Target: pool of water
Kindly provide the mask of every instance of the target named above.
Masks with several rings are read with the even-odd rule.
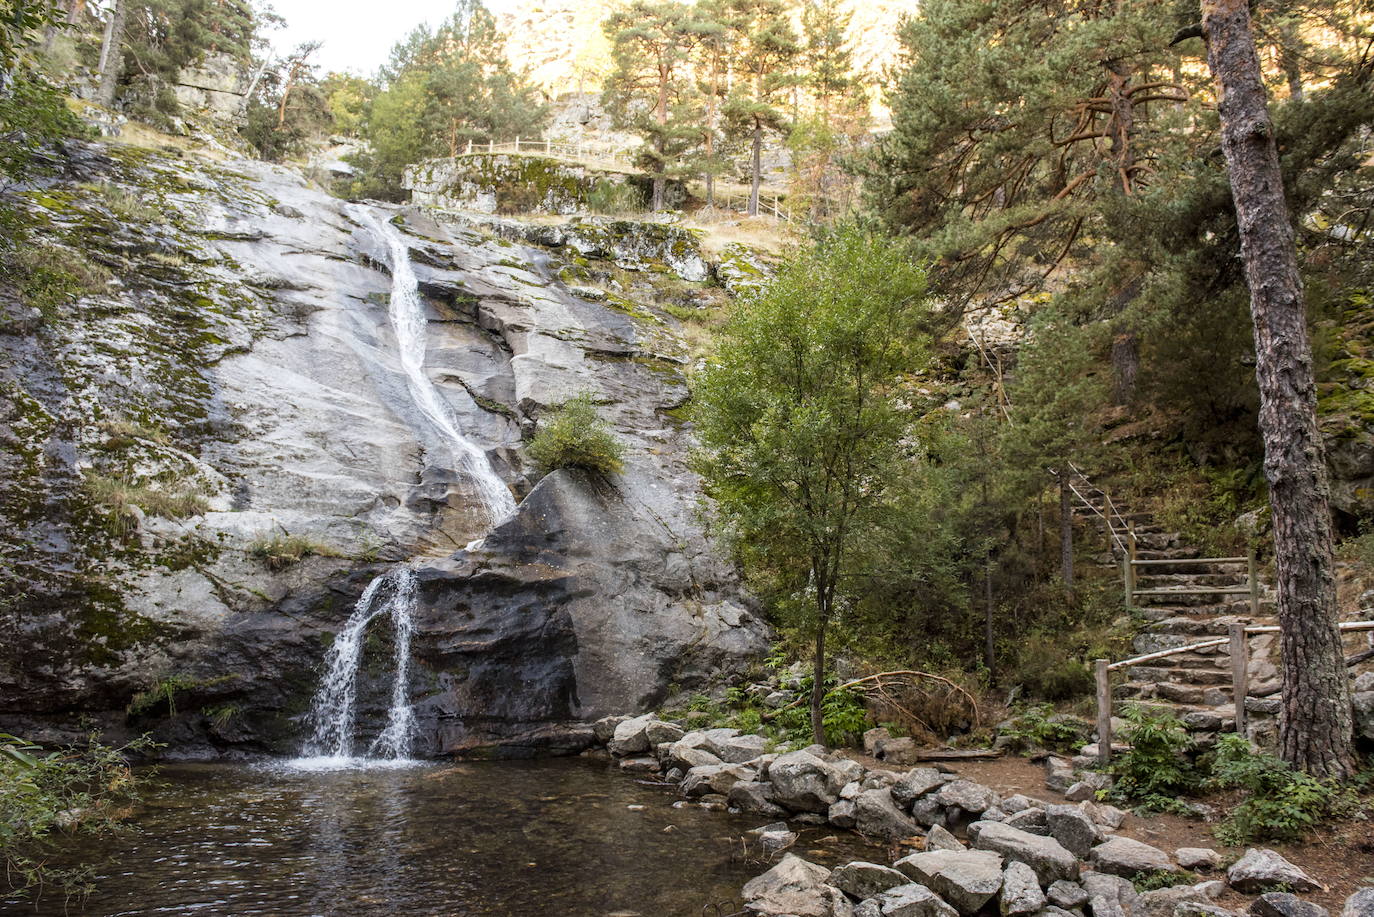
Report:
[[[600,760],[558,760],[437,764],[406,768],[302,771],[279,765],[183,765],[163,767],[135,817],[136,832],[69,850],[71,856],[96,864],[96,891],[83,906],[52,899],[39,903],[0,902],[2,913],[114,915],[175,914],[220,915],[557,915],[567,917],[728,915],[740,909],[739,890],[746,881],[769,867],[764,853],[746,833],[769,819],[678,807],[673,789],[624,775]],[[855,836],[816,828],[805,830],[794,852],[828,865],[879,853]]]

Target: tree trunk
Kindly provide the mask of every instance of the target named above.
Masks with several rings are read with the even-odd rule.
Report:
[[[665,201],[665,192],[666,178],[661,174],[654,174],[652,181],[652,198],[651,207],[653,211],[657,212],[664,209]]]
[[[763,130],[761,125],[756,120],[753,132],[752,145],[751,189],[747,212],[751,216],[757,216],[759,212],[759,200],[761,181],[761,158]]]
[[[813,667],[813,684],[810,705],[811,722],[814,743],[825,745],[825,736],[822,705],[825,693],[824,681],[825,671],[825,648],[828,613],[822,612],[817,629]]]
[[[128,9],[128,0],[116,0],[105,30],[98,67],[99,81],[95,100],[97,104],[108,109],[114,106],[117,84],[122,71],[123,54],[122,45]]]
[[[984,634],[985,640],[984,655],[985,667],[988,671],[991,684],[996,685],[995,661],[994,618],[994,595],[992,581],[992,563],[990,554],[985,560],[984,578],[985,606]]]
[[[1352,708],[1336,615],[1332,538],[1324,448],[1316,420],[1312,358],[1292,227],[1283,193],[1279,162],[1246,0],[1202,0],[1203,20],[1209,67],[1217,84],[1223,151],[1227,162],[1251,302],[1256,348],[1256,372],[1261,399],[1260,418],[1274,527],[1282,669],[1282,699],[1278,747],[1284,760],[1316,776],[1347,777],[1356,770],[1352,744]]]
[[[1123,324],[1113,338],[1111,349],[1113,404],[1120,406],[1134,403],[1140,361],[1138,336],[1132,327]]]
[[[1074,569],[1072,519],[1070,493],[1067,471],[1061,470],[1059,475],[1060,485],[1059,507],[1060,513],[1060,536],[1061,576],[1067,595],[1072,596],[1074,585]]]

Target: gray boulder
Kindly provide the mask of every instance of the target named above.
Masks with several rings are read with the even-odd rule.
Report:
[[[655,714],[646,714],[624,720],[616,726],[608,745],[611,752],[620,757],[645,752],[664,742],[676,742],[684,736],[684,732],[680,726],[660,720]]]
[[[885,789],[873,789],[861,793],[854,801],[857,831],[866,835],[887,840],[897,840],[921,834],[921,829],[914,819],[903,811],[895,804],[889,791]]]
[[[827,817],[828,822],[836,827],[844,829],[854,829],[858,824],[856,802],[852,799],[841,799],[830,805]]]
[[[946,825],[947,821],[946,811],[935,796],[926,796],[915,801],[910,808],[913,819],[923,826]]]
[[[894,866],[914,881],[928,887],[963,914],[973,914],[997,894],[1002,884],[1002,857],[989,851],[967,850],[937,850],[913,854],[897,861]]]
[[[1045,760],[1046,780],[1046,787],[1053,791],[1062,793],[1068,790],[1076,781],[1075,771],[1069,761],[1051,755]]]
[[[771,870],[747,882],[742,891],[747,911],[760,917],[849,917],[852,913],[852,907],[843,893],[827,884],[831,871],[789,853]]]
[[[1251,848],[1227,870],[1227,882],[1232,888],[1245,893],[1258,894],[1279,885],[1284,885],[1293,891],[1304,892],[1320,890],[1324,887],[1315,881],[1302,870],[1272,850],[1264,848]]]
[[[1140,909],[1145,917],[1171,917],[1180,905],[1191,903],[1206,903],[1211,899],[1205,892],[1192,885],[1178,885],[1144,892],[1139,895]]]
[[[1101,840],[1101,833],[1091,819],[1079,807],[1070,805],[1050,805],[1045,810],[1046,826],[1050,835],[1077,857],[1086,858],[1093,846]]]
[[[889,917],[958,917],[959,912],[930,889],[920,884],[910,883],[889,890],[874,898],[861,904],[860,908],[872,902],[873,909],[864,913]],[[856,909],[856,915],[861,912]]]
[[[1035,807],[1024,809],[1007,816],[1003,823],[1015,828],[1037,834],[1047,835],[1049,831],[1048,827],[1047,810],[1043,808]]]
[[[616,727],[631,717],[627,715],[611,715],[602,718],[593,723],[592,728],[596,743],[603,745],[609,742],[614,734]]]
[[[1183,847],[1175,850],[1175,859],[1182,869],[1208,871],[1218,868],[1222,862],[1220,856],[1216,851],[1209,848]]]
[[[1089,896],[1082,886],[1077,883],[1064,880],[1057,880],[1051,884],[1047,890],[1047,897],[1050,903],[1064,909],[1072,909],[1081,907],[1088,902]]]
[[[941,805],[948,807],[956,807],[972,815],[979,815],[996,805],[999,798],[996,792],[985,786],[966,780],[956,780],[945,785],[939,790],[938,799]]]
[[[1032,914],[1046,907],[1047,899],[1040,886],[1038,878],[1033,870],[1024,863],[1013,861],[1005,868],[1000,896],[1000,910],[1003,915],[1013,915]]]
[[[1213,904],[1207,903],[1190,901],[1179,904],[1175,909],[1173,917],[1237,917],[1235,912]]]
[[[1098,871],[1129,878],[1141,874],[1149,874],[1161,872],[1176,872],[1177,868],[1164,851],[1139,841],[1124,837],[1113,837],[1090,850],[1089,858]]]
[[[1374,917],[1374,887],[1359,889],[1347,898],[1342,911],[1342,917]]]
[[[941,825],[935,825],[930,827],[926,834],[926,850],[965,850],[965,846],[951,833]]]
[[[727,795],[733,786],[742,781],[751,781],[756,775],[754,769],[739,765],[720,764],[695,767],[688,771],[681,785],[681,792],[690,799],[711,794]]]
[[[990,850],[1012,860],[1024,862],[1035,870],[1043,887],[1059,879],[1077,880],[1079,876],[1078,860],[1055,839],[1036,835],[1001,823],[980,821],[972,823],[968,830],[971,844],[975,849]]]
[[[1082,775],[1064,791],[1065,797],[1071,801],[1078,802],[1096,800],[1098,793],[1111,788],[1113,782],[1111,777],[1105,774],[1090,772]]]
[[[902,775],[898,781],[891,786],[891,793],[897,804],[908,809],[916,800],[945,785],[945,776],[933,768],[917,767]]]
[[[762,736],[750,734],[727,736],[722,735],[718,737],[717,733],[735,733],[735,730],[709,730],[706,734],[706,749],[726,763],[742,764],[753,760],[764,754],[767,749],[767,740]]]
[[[892,868],[878,864],[862,861],[856,861],[834,869],[829,878],[829,884],[860,900],[875,897],[893,888],[906,884],[910,881],[904,874]]]
[[[1088,800],[1079,802],[1079,808],[1097,825],[1103,828],[1114,829],[1120,828],[1125,820],[1127,813],[1120,808]]]
[[[1323,907],[1303,900],[1291,893],[1283,892],[1270,892],[1262,895],[1250,904],[1249,913],[1253,917],[1328,917],[1329,912]]]
[[[740,780],[730,786],[727,795],[728,805],[745,813],[777,817],[783,817],[787,812],[771,800],[771,784],[754,780]]]
[[[840,771],[828,762],[803,750],[780,755],[769,767],[769,779],[774,788],[774,801],[785,808],[801,812],[827,813],[830,805],[838,800],[840,791],[848,781]]]
[[[1116,917],[1134,917],[1143,913],[1143,908],[1139,894],[1130,880],[1105,873],[1088,871],[1082,874],[1081,884],[1089,899],[1088,907],[1095,917],[1101,914]]]

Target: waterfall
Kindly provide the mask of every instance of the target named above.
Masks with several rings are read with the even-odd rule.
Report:
[[[391,261],[392,284],[389,308],[390,321],[397,339],[400,359],[412,400],[416,406],[447,443],[455,469],[465,473],[474,483],[477,496],[495,524],[514,512],[515,503],[507,486],[495,472],[484,452],[463,435],[451,410],[424,371],[427,342],[427,321],[409,256],[409,249],[402,235],[390,222],[377,220],[371,212],[359,207],[357,213],[361,222],[386,244]]]
[[[416,578],[413,569],[403,564],[377,577],[368,585],[326,656],[326,671],[308,714],[313,732],[295,766],[305,769],[349,766],[359,762],[353,755],[357,676],[368,626],[377,616],[390,616],[394,640],[394,669],[387,725],[368,748],[364,761],[408,763],[416,725],[409,689],[410,648],[416,602]],[[353,210],[361,222],[386,244],[391,262],[392,283],[389,306],[389,316],[411,400],[445,442],[454,468],[473,482],[476,497],[494,525],[515,511],[515,500],[481,449],[463,434],[453,413],[424,370],[427,342],[427,322],[406,243],[397,228],[360,206]]]

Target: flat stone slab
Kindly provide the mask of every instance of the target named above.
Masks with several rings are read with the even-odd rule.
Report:
[[[1227,870],[1227,882],[1232,888],[1245,893],[1260,894],[1282,884],[1292,891],[1301,892],[1323,890],[1323,886],[1311,878],[1301,869],[1285,859],[1275,851],[1265,848],[1251,848]]]
[[[1003,883],[1002,857],[994,852],[982,850],[935,850],[910,855],[897,861],[895,867],[916,882],[928,887],[963,914],[974,914],[998,893]]]
[[[1148,844],[1125,837],[1114,837],[1092,848],[1089,857],[1095,868],[1102,872],[1127,878],[1131,878],[1143,873],[1176,872],[1177,868],[1165,852]]]
[[[1047,886],[1057,880],[1077,881],[1079,874],[1078,860],[1056,840],[1024,831],[998,822],[979,821],[972,824],[968,829],[971,845],[976,849],[993,851],[1008,859],[1023,862],[1034,869],[1042,886]]]

